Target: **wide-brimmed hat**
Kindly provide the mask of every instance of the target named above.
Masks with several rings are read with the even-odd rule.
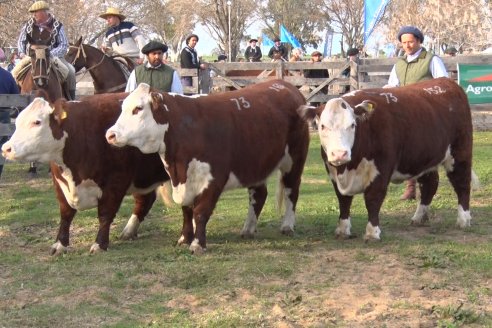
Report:
[[[108,7],[105,13],[99,15],[99,17],[105,19],[109,16],[117,16],[122,22],[126,17],[126,16],[120,13],[119,9],[111,7]]]
[[[223,54],[220,54],[217,59],[219,61],[228,59],[227,58],[227,56]]]
[[[413,26],[402,26],[400,30],[397,37],[398,41],[402,42],[401,41],[401,36],[404,34],[411,34],[415,36],[420,42],[421,43],[423,43],[424,39],[424,36],[422,32],[417,28]]]
[[[35,12],[41,10],[49,10],[49,5],[47,2],[43,1],[36,1],[30,6],[29,11],[30,12]]]
[[[190,34],[185,40],[186,45],[188,45],[189,41],[192,37],[195,37],[197,40],[198,42],[199,38],[196,34]]]
[[[253,38],[249,40],[249,43],[254,42],[258,42],[258,40],[254,38]]]
[[[151,52],[159,50],[162,50],[163,53],[167,52],[168,48],[168,46],[160,42],[156,41],[151,41],[145,45],[142,49],[141,52],[146,55],[147,55]]]
[[[355,56],[359,54],[359,50],[356,48],[351,48],[347,50],[347,56]]]
[[[314,56],[322,56],[322,53],[318,51],[315,51],[311,53],[312,58]]]
[[[280,42],[281,41],[279,37],[275,37],[273,41],[276,42]]]
[[[446,49],[444,52],[446,54],[456,54],[458,51],[455,47],[451,46],[447,48]]]

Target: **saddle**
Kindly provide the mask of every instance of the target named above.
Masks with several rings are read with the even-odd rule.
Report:
[[[119,55],[114,54],[114,55],[109,56],[114,60],[115,60],[120,67],[125,76],[125,77],[128,81],[128,79],[131,73],[134,69],[136,65],[132,58],[127,56]]]
[[[27,73],[31,68],[32,64],[31,63],[31,57],[26,56],[12,69],[12,74],[17,83],[17,84],[21,84]],[[53,70],[57,76],[58,80],[62,83],[66,81],[69,73],[69,69],[59,58],[55,57],[56,58],[50,58],[52,64],[51,66]]]

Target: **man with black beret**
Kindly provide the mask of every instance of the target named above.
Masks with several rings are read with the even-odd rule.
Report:
[[[419,29],[413,26],[403,26],[400,30],[397,37],[402,45],[405,55],[399,58],[391,71],[387,86],[388,87],[404,86],[428,79],[443,77],[448,77],[448,73],[442,60],[438,57],[421,46],[424,40],[424,35]],[[400,199],[405,200],[416,199],[416,180],[411,179],[407,181],[406,189]]]
[[[173,93],[183,94],[183,90],[179,74],[174,69],[167,65],[163,64],[163,55],[167,52],[168,48],[167,45],[157,41],[151,41],[142,48],[142,52],[147,58],[147,63],[137,66],[134,71],[130,74],[125,91],[130,92],[134,90],[141,83],[147,83],[153,88],[163,92],[175,92]]]

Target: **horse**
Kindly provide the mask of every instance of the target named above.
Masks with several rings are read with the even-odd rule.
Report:
[[[64,89],[52,64],[49,47],[51,42],[51,39],[46,39],[34,40],[28,33],[27,40],[30,45],[28,54],[31,60],[30,67],[28,64],[25,68],[26,71],[20,79],[19,84],[21,94],[32,94],[39,90],[45,91],[49,101],[54,102],[59,98],[64,97]],[[31,162],[28,172],[31,177],[35,177],[37,174],[37,166],[35,162]]]
[[[27,40],[30,45],[29,50],[29,55],[31,59],[30,68],[26,67],[27,72],[24,75],[20,80],[20,94],[30,94],[38,90],[44,90],[47,94],[51,103],[64,96],[62,84],[59,79],[57,73],[54,69],[50,56],[50,39],[40,40],[35,40],[29,35],[27,35]]]
[[[75,44],[69,46],[69,50],[65,56],[65,59],[72,64],[77,72],[84,68],[89,72],[93,80],[95,94],[121,92],[125,90],[126,84],[128,78],[116,59],[107,55],[99,49],[89,45],[82,43],[82,37],[80,37]],[[134,68],[133,63],[127,60],[130,72]]]

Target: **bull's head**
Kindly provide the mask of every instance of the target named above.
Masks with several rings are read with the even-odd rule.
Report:
[[[151,92],[149,84],[141,83],[123,102],[122,107],[122,111],[116,123],[107,131],[106,136],[107,141],[112,145],[119,147],[130,145],[138,148],[144,153],[153,153],[157,152],[161,153],[165,152],[164,136],[169,127],[169,123],[160,124],[156,122],[154,115],[160,114],[157,112],[167,111],[167,108],[163,102],[163,98],[161,93]]]
[[[348,163],[351,159],[351,151],[354,144],[357,123],[367,118],[369,114],[375,109],[375,103],[367,100],[353,107],[346,101],[342,98],[336,98],[328,101],[322,110],[319,117],[318,130],[321,144],[327,156],[329,163],[334,166],[339,166]]]
[[[9,141],[2,146],[2,155],[10,160],[17,160],[47,162],[52,161],[61,161],[62,153],[66,137],[61,132],[59,124],[64,118],[65,113],[61,107],[56,109],[47,101],[43,97],[38,97],[20,113],[16,120],[16,129]]]

